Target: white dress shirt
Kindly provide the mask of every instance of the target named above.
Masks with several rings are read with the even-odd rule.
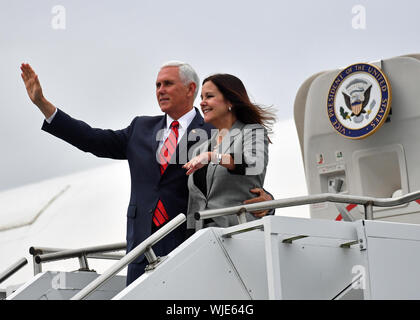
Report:
[[[45,119],[47,123],[48,123],[50,124],[54,118],[58,110],[57,107],[55,111],[49,118],[47,118]]]
[[[188,127],[194,118],[196,114],[196,112],[195,108],[193,108],[176,121],[179,121],[178,136],[177,144],[181,140],[183,136],[186,132]],[[163,144],[166,139],[169,135],[171,130],[171,124],[175,120],[168,115],[167,114],[166,123],[166,127],[162,137],[162,140],[160,142],[159,149]]]

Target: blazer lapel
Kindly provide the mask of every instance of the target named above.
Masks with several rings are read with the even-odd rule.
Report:
[[[237,135],[242,132],[244,125],[241,121],[237,120],[230,129],[228,134],[222,139],[221,146],[221,150],[218,151],[222,154],[226,154],[230,153],[230,148],[233,144],[235,140]],[[206,177],[207,179],[207,197],[210,193],[211,189],[213,185],[213,179],[215,172],[217,169],[218,165],[210,163],[209,164]],[[211,141],[216,140],[217,132],[212,137]]]
[[[206,175],[206,179],[207,193],[206,197],[208,197],[213,181],[213,178],[217,165],[211,162],[209,162],[207,171]],[[211,146],[215,146],[216,145],[215,140],[217,136],[217,132],[215,132],[212,136],[211,138],[206,145],[207,145],[207,151],[209,147],[209,143]]]
[[[244,126],[244,124],[238,120],[232,125],[232,126],[229,131],[229,135],[228,133],[223,139],[221,145],[222,148],[221,153],[223,154],[230,153],[230,148],[233,144],[238,134],[241,133]]]

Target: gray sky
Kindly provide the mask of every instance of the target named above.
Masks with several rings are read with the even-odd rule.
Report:
[[[189,62],[197,71],[201,78],[216,72],[232,73],[241,78],[255,102],[275,106],[279,119],[292,119],[294,98],[299,86],[315,72],[346,66],[358,62],[366,62],[401,55],[420,52],[418,40],[420,2],[411,0],[391,1],[316,0],[273,1],[259,0],[166,1],[42,0],[0,0],[0,191],[25,184],[109,163],[114,160],[99,159],[78,150],[40,130],[43,116],[29,100],[20,76],[19,66],[23,62],[29,62],[39,75],[45,96],[58,107],[95,127],[118,129],[126,127],[135,115],[156,115],[161,113],[154,95],[155,80],[159,66],[165,61],[175,59]],[[355,29],[353,24],[359,15],[351,12],[355,5],[362,5],[366,11],[366,29]],[[58,14],[51,11],[56,4],[65,8],[65,29],[54,29],[52,25]]]

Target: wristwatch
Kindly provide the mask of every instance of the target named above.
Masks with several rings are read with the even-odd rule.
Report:
[[[214,151],[215,155],[214,160],[214,162],[212,158],[212,162],[216,164],[220,164],[222,159],[222,154],[218,153],[219,152]]]
[[[217,154],[217,164],[220,164],[222,160],[222,154],[218,153]]]

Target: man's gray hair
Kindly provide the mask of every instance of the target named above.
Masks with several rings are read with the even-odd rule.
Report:
[[[186,86],[190,83],[193,82],[196,84],[196,88],[194,94],[194,100],[198,94],[200,84],[200,80],[197,74],[193,68],[187,63],[180,61],[172,60],[174,61],[170,61],[163,63],[160,69],[167,67],[169,67],[174,66],[179,68],[179,75],[181,80]]]

